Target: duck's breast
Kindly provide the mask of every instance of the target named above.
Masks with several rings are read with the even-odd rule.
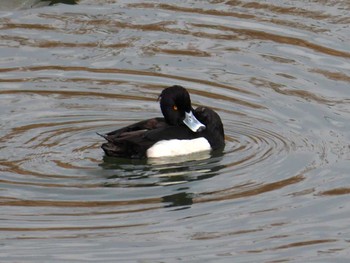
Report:
[[[212,149],[207,139],[200,137],[201,138],[189,139],[181,139],[183,140],[178,139],[164,140],[159,141],[147,150],[147,157],[150,158],[169,157],[189,154],[202,151],[206,151]]]

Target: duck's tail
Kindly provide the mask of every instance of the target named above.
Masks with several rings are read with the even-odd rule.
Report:
[[[104,138],[107,142],[102,144],[101,147],[108,156],[113,156],[118,157],[123,156],[124,151],[125,153],[125,148],[118,144],[113,142],[112,138],[105,134],[103,134],[96,132],[96,134]]]
[[[109,142],[111,142],[111,141],[108,137],[107,135],[96,132],[96,134],[102,137]]]

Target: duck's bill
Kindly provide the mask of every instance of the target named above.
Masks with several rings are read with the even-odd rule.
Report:
[[[194,132],[199,132],[203,131],[206,127],[206,126],[197,120],[193,114],[192,111],[190,112],[185,112],[185,119],[183,120],[184,124]]]

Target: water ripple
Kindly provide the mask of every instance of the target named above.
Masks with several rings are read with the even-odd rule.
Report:
[[[171,3],[127,1],[83,1],[74,7],[64,5],[0,13],[0,116],[0,192],[2,249],[1,261],[22,262],[24,258],[34,262],[49,262],[100,260],[119,261],[203,261],[228,262],[234,260],[247,262],[318,261],[346,260],[349,206],[347,200],[349,195],[348,164],[350,157],[348,70],[350,54],[347,37],[349,33],[348,4],[343,1],[303,1],[268,3],[249,1],[175,1]],[[226,146],[222,152],[149,160],[129,160],[106,157],[100,147],[104,140],[96,135],[160,114],[157,98],[162,89],[175,84],[188,88],[194,106],[208,105],[218,112],[224,122]],[[39,248],[43,256],[34,255]]]

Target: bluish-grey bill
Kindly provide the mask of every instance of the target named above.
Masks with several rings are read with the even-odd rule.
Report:
[[[203,131],[206,127],[205,125],[198,121],[195,117],[192,112],[185,112],[185,119],[183,120],[184,124],[188,127],[194,132],[199,132]]]

